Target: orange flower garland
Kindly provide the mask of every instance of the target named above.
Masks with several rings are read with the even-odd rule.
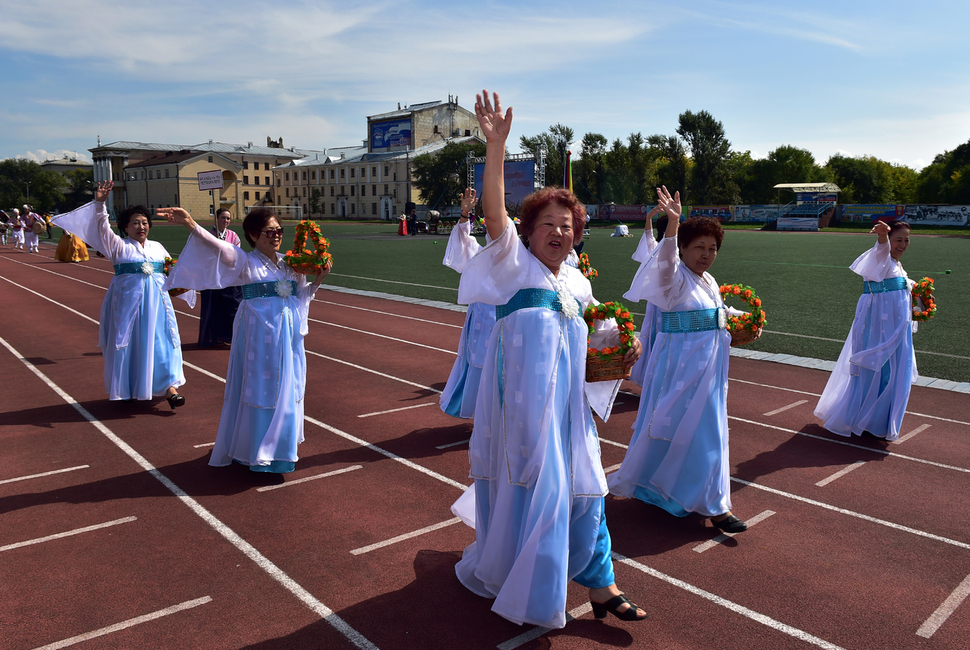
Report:
[[[585,277],[590,280],[595,279],[598,275],[598,271],[591,266],[588,254],[584,253],[579,255],[579,260],[578,267]]]
[[[314,275],[319,273],[326,264],[332,260],[332,255],[328,253],[329,241],[321,235],[319,228],[313,221],[305,220],[296,225],[293,249],[285,252],[284,261],[298,273],[305,275]],[[306,246],[308,238],[312,243],[312,250]]]
[[[762,308],[762,303],[751,287],[739,284],[719,286],[722,299],[732,296],[737,297],[752,308],[750,313],[739,316],[732,316],[727,319],[726,330],[731,331],[741,331],[746,329],[755,332],[762,327],[766,321],[766,313]]]
[[[167,277],[177,262],[177,258],[165,257],[164,262],[163,272]],[[171,298],[183,294],[189,291],[188,289],[178,288],[171,288],[168,292]]]
[[[937,310],[937,305],[933,297],[934,287],[934,279],[926,277],[915,283],[911,291],[912,299],[912,317],[914,321],[927,321],[934,317]]]
[[[623,355],[633,347],[634,332],[635,328],[631,314],[622,304],[614,302],[608,302],[598,305],[591,305],[584,311],[584,319],[589,329],[588,342],[589,346],[589,336],[595,331],[595,321],[613,318],[616,322],[620,335],[620,345],[599,349],[588,347],[588,358],[597,357],[601,359],[608,359],[618,354]]]

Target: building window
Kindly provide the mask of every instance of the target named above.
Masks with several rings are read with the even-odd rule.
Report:
[[[331,209],[330,212],[332,215],[335,214],[335,204],[331,203],[330,206]]]
[[[258,176],[254,176],[254,183],[255,185],[259,185],[260,184]],[[248,183],[248,179],[246,182]]]
[[[211,163],[213,162],[213,156],[208,156],[208,162]],[[210,214],[211,212],[211,205],[210,207]]]
[[[350,186],[350,195],[353,196],[355,195],[355,186]]]
[[[389,190],[388,191],[388,186],[386,183],[384,186],[384,192],[383,192],[385,196],[387,195]]]
[[[372,194],[373,196],[377,196],[377,186],[375,183],[372,187]]]
[[[356,168],[351,168],[350,171],[350,178],[355,178]]]
[[[336,170],[332,169],[330,171],[330,179],[333,180],[334,180],[335,176],[335,171]]]
[[[287,187],[285,191],[286,192],[285,196],[288,197],[289,197],[289,188]]]
[[[396,175],[397,176],[396,172],[393,173],[393,177],[392,179],[393,181],[397,181]]]
[[[335,194],[335,190],[334,186],[331,186],[330,191],[331,189],[330,194],[332,198]]]
[[[305,181],[307,180],[307,175],[306,171],[303,171],[302,174],[302,180]]]
[[[397,188],[394,188],[393,193],[393,198],[397,199]]]
[[[271,177],[267,176],[265,178],[265,183],[267,186],[271,184],[270,182],[270,178]]]
[[[389,166],[385,165],[384,168],[384,176],[386,177],[389,173]]]
[[[361,188],[361,197],[366,196],[366,185],[362,185]]]
[[[244,171],[249,169],[249,162],[244,160],[242,163]]]
[[[371,169],[371,175],[372,179],[375,179],[377,176],[377,167],[375,166],[374,165]]]
[[[257,190],[254,194],[254,198],[259,201],[261,193],[258,191]]]
[[[345,170],[346,169],[342,168],[340,170],[340,178],[343,179],[345,178]]]
[[[289,172],[285,172],[284,176],[284,180],[288,182],[289,180]]]
[[[351,202],[350,208],[350,212],[351,214],[355,214],[355,210],[356,204],[352,203]]]
[[[169,178],[170,176],[170,170],[166,169],[165,172],[165,178]]]
[[[316,170],[313,170],[311,173],[311,180],[316,180],[317,176],[317,174]]]
[[[245,175],[243,177],[243,183],[244,185],[248,185],[249,183],[249,177]]]
[[[246,201],[248,201],[250,197],[249,198],[249,193],[248,191],[244,191],[243,194],[243,199]]]
[[[307,195],[307,188],[305,187],[302,188],[303,192],[302,193],[305,198]]]
[[[373,202],[372,205],[372,215],[377,215],[378,213],[378,209],[377,205],[379,205],[375,202]]]

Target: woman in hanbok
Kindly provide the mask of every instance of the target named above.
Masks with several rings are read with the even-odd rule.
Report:
[[[487,348],[469,452],[473,485],[453,508],[468,523],[474,522],[477,538],[465,551],[455,570],[461,582],[474,593],[494,600],[492,611],[513,622],[552,628],[564,627],[567,586],[571,580],[587,587],[596,618],[613,614],[624,620],[641,620],[648,616],[616,588],[604,505],[607,488],[588,393],[602,406],[614,398],[620,381],[586,385],[585,372],[588,329],[581,313],[593,300],[590,283],[579,271],[563,264],[585,223],[585,207],[567,190],[547,188],[529,196],[523,204],[521,239],[505,210],[503,159],[512,119],[511,108],[504,116],[496,93],[493,105],[485,92],[477,98],[476,113],[487,142],[482,204],[490,243],[464,268],[459,289],[459,303],[481,302],[496,305],[496,321]],[[631,366],[640,350],[636,340],[625,361]]]
[[[852,263],[850,270],[863,277],[863,293],[859,299],[849,335],[815,410],[827,430],[846,437],[867,433],[890,441],[897,440],[913,383],[918,379],[913,343],[915,324],[912,320],[911,290],[914,283],[909,279],[899,260],[909,246],[910,225],[903,221],[896,221],[891,226],[879,220],[870,232],[877,235],[876,243]]]
[[[631,369],[630,381],[642,387],[644,382],[650,352],[660,326],[660,311],[654,304],[647,302],[644,317],[641,327],[639,338],[643,353]],[[659,240],[663,238],[667,222],[666,216],[659,219],[657,225],[657,237],[654,236],[653,225],[653,217],[663,211],[659,204],[649,211],[645,218],[645,228],[632,259],[641,264],[645,263],[656,249]],[[622,296],[627,300],[636,301],[640,300],[634,294],[629,291]]]
[[[312,283],[285,263],[279,250],[284,232],[275,213],[266,207],[252,210],[242,223],[246,239],[255,250],[249,253],[215,236],[196,223],[186,210],[179,208],[158,208],[158,214],[189,229],[191,233],[174,269],[170,274],[167,286],[201,290],[240,286],[243,298],[235,318],[222,412],[209,466],[228,466],[234,461],[250,467],[254,472],[291,473],[298,458],[298,446],[304,439],[304,403],[306,379],[306,361],[304,338],[308,331],[309,305],[320,284],[331,268],[329,261]]]
[[[14,248],[23,250],[25,245],[24,229],[24,225],[20,215],[19,209],[15,208],[12,210],[13,216],[10,222],[13,236]]]
[[[129,207],[118,216],[118,229],[125,237],[120,237],[112,231],[104,203],[114,185],[110,180],[98,183],[94,202],[53,219],[55,225],[78,236],[104,254],[114,266],[115,271],[102,305],[100,317],[99,342],[104,358],[104,383],[110,400],[151,400],[153,396],[165,396],[172,409],[184,405],[185,400],[176,389],[184,384],[181,344],[176,317],[169,294],[161,288],[164,282],[164,259],[170,255],[161,243],[147,239],[152,224],[149,210],[143,206]],[[191,300],[194,296],[185,295],[182,299]]]
[[[63,231],[56,248],[54,257],[56,261],[67,262],[80,262],[87,261],[89,257],[86,244],[80,238],[75,236],[69,232]]]
[[[478,302],[469,304],[458,347],[457,357],[440,399],[440,406],[443,412],[458,418],[473,418],[487,345],[495,320],[495,306]],[[477,200],[475,190],[469,188],[464,191],[461,202],[461,217],[450,234],[443,264],[459,273],[463,272],[468,262],[483,248],[471,234],[472,226],[472,211]]]
[[[724,233],[716,219],[694,217],[680,224],[681,209],[679,192],[672,197],[664,187],[658,190],[658,201],[668,217],[665,235],[655,251],[639,269],[627,295],[655,304],[661,311],[661,325],[648,359],[633,436],[620,469],[609,478],[610,491],[618,497],[634,497],[681,517],[693,512],[709,518],[715,527],[731,533],[746,531],[747,525],[731,513],[727,408],[728,371],[731,337],[725,327],[728,314],[741,314],[724,306],[717,283],[708,271],[716,258]]]
[[[241,289],[237,285],[218,290],[205,290],[200,292],[200,321],[198,347],[212,347],[218,345],[229,345],[232,339],[234,318],[242,297]],[[237,246],[242,246],[238,235],[229,228],[232,216],[228,209],[223,208],[218,210],[215,219],[217,223],[208,230],[217,238]]]

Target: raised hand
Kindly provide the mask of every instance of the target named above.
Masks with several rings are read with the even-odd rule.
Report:
[[[677,191],[672,197],[666,187],[662,186],[661,188],[657,188],[658,203],[658,207],[662,209],[667,215],[669,220],[674,220],[678,222],[682,213],[682,209],[679,191]]]
[[[869,234],[886,235],[891,231],[889,225],[884,222],[880,220],[874,224],[872,229]]]
[[[510,106],[503,116],[498,93],[493,93],[494,103],[490,101],[487,90],[483,89],[482,94],[476,96],[475,112],[486,141],[495,140],[505,141],[510,133],[512,118],[512,110]]]
[[[165,219],[170,223],[186,226],[185,227],[190,230],[194,230],[196,224],[190,214],[185,210],[179,207],[169,207],[165,208],[156,208],[156,217]]]
[[[467,214],[470,218],[477,201],[476,191],[471,188],[466,188],[461,197],[461,213],[463,216]]]
[[[99,182],[96,188],[95,195],[95,201],[99,203],[104,203],[110,195],[110,193],[113,187],[113,181],[109,180]]]

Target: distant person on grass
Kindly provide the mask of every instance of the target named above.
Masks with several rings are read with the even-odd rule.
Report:
[[[889,225],[879,220],[870,232],[878,237],[873,247],[858,257],[849,268],[864,279],[863,290],[847,340],[815,410],[815,414],[829,431],[847,437],[866,433],[890,441],[897,440],[908,401],[912,384],[918,377],[912,337],[917,325],[912,321],[912,301],[910,292],[913,286],[899,260],[907,249],[910,241],[910,225],[904,221],[896,221]]]
[[[158,208],[156,213],[170,222],[185,226],[191,233],[166,286],[207,290],[215,290],[233,286],[241,287],[242,300],[234,323],[224,402],[209,466],[229,466],[233,461],[248,466],[253,472],[292,473],[298,458],[298,446],[304,439],[304,402],[306,383],[306,360],[304,338],[308,331],[309,304],[332,265],[328,263],[312,283],[285,263],[279,250],[283,237],[283,229],[276,214],[269,208],[253,209],[241,224],[246,238],[254,250],[248,253],[239,247],[217,237],[195,222],[186,210],[177,208]]]
[[[123,238],[112,232],[105,203],[113,186],[111,180],[98,183],[94,201],[76,210],[54,218],[55,225],[78,236],[104,253],[114,266],[115,272],[105,296],[100,315],[99,341],[104,357],[104,382],[110,400],[151,400],[153,396],[164,395],[173,410],[186,402],[177,390],[184,382],[181,345],[176,317],[169,294],[161,288],[165,280],[164,261],[169,255],[162,244],[148,239],[151,223],[150,211],[143,206],[133,206],[120,213],[117,224]],[[193,300],[195,295],[187,294],[182,299]]]
[[[473,418],[487,345],[495,322],[495,306],[479,302],[469,304],[458,347],[457,357],[439,402],[443,412],[458,418]],[[462,274],[469,261],[483,248],[471,234],[477,197],[474,189],[467,188],[461,198],[461,217],[450,234],[443,262],[446,266]]]
[[[521,238],[505,210],[504,155],[512,120],[511,107],[504,115],[496,93],[492,102],[485,91],[476,100],[476,114],[487,142],[483,189],[483,209],[490,243],[468,263],[461,277],[458,301],[465,304],[480,302],[496,305],[497,321],[488,343],[469,451],[473,485],[452,509],[476,529],[476,541],[466,548],[455,572],[470,591],[493,600],[492,611],[513,622],[552,628],[564,627],[567,585],[572,580],[588,588],[595,618],[605,618],[610,612],[624,620],[642,620],[648,615],[625,597],[615,584],[610,538],[605,519],[606,480],[590,403],[607,415],[619,382],[585,383],[588,328],[581,314],[594,301],[589,280],[563,262],[582,235],[585,208],[570,191],[550,187],[529,195],[522,207]],[[632,366],[640,352],[637,341],[625,359]]]
[[[198,347],[211,347],[231,344],[234,320],[242,297],[241,289],[237,285],[217,290],[204,290],[200,292],[200,321]],[[216,238],[236,246],[241,246],[241,241],[236,233],[229,228],[232,218],[231,212],[223,207],[217,211],[214,225],[208,229]]]
[[[654,304],[662,311],[661,326],[648,359],[633,436],[620,469],[609,478],[610,492],[619,497],[631,497],[657,506],[680,518],[695,513],[709,518],[714,527],[730,533],[744,532],[747,524],[732,514],[727,407],[728,373],[732,336],[725,328],[727,316],[743,313],[725,308],[717,282],[708,272],[717,256],[725,232],[716,218],[693,217],[680,224],[681,208],[679,191],[672,197],[665,187],[658,189],[658,202],[668,219],[664,236],[654,253],[638,269],[627,295]]]

